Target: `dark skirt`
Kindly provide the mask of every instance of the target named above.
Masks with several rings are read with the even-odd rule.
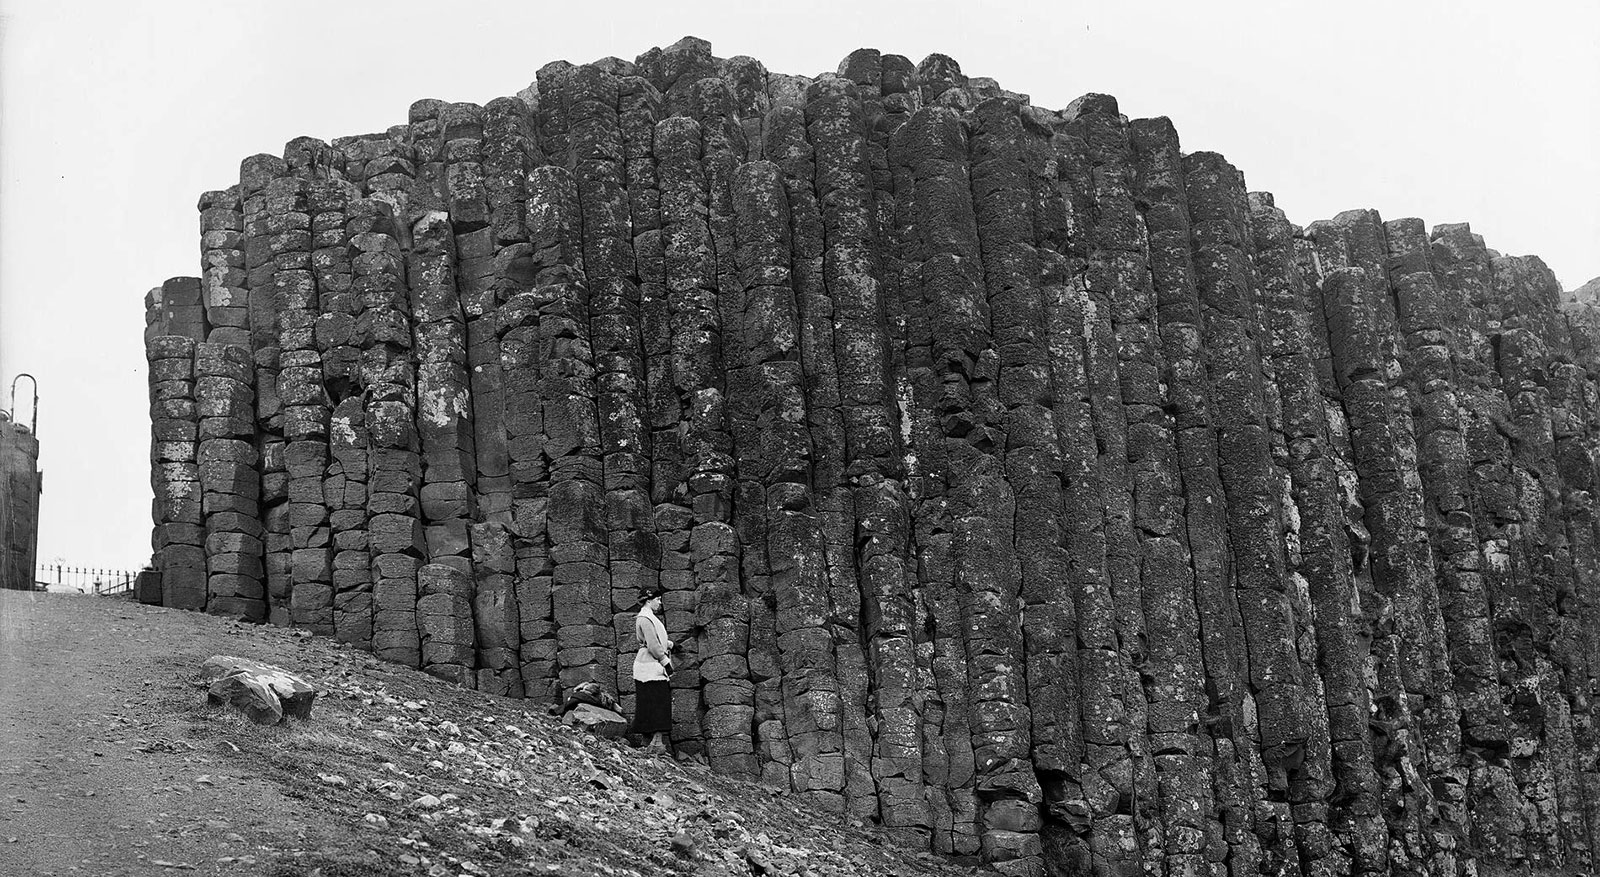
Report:
[[[659,732],[670,732],[672,726],[670,682],[665,680],[635,682],[636,698],[635,713],[630,733],[643,734],[651,734]]]

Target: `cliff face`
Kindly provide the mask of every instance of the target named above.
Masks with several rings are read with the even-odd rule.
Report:
[[[1167,119],[1126,120],[1103,94],[1048,112],[935,54],[920,64],[862,49],[817,79],[775,74],[689,38],[635,60],[546,65],[529,91],[482,106],[418,101],[403,126],[244,160],[238,185],[201,196],[203,277],[174,279],[149,296],[155,546],[167,604],[305,627],[490,693],[548,699],[584,679],[615,686],[631,705],[632,617],[639,585],[666,587],[666,625],[687,649],[674,683],[675,738],[721,771],[765,779],[945,853],[980,854],[1006,873],[1359,874],[1588,869],[1600,822],[1600,747],[1591,711],[1600,640],[1593,486],[1600,420],[1591,314],[1559,311],[1560,287],[1539,259],[1498,256],[1466,228],[1354,211],[1299,229],[1218,154],[1183,152]]]
[[[38,469],[39,443],[31,428],[11,419],[17,412],[0,412],[0,588],[30,590],[35,586],[39,506],[43,475]]]

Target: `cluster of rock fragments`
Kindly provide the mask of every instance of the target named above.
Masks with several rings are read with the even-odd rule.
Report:
[[[1600,364],[1591,315],[1558,310],[1559,286],[1539,259],[1499,256],[1468,229],[1355,211],[1298,228],[1218,154],[1184,153],[1166,118],[1127,120],[1104,94],[1047,111],[936,54],[919,63],[862,49],[819,78],[782,75],[689,38],[629,61],[545,65],[529,90],[482,105],[417,101],[406,125],[245,159],[236,185],[201,196],[202,277],[172,279],[147,298],[156,559],[166,604],[310,629],[486,692],[551,701],[582,681],[614,686],[631,708],[632,618],[640,585],[666,587],[665,624],[686,650],[674,679],[674,738],[721,771],[765,779],[945,853],[978,854],[1006,873],[1354,874],[1591,870],[1600,826],[1600,737],[1593,700],[1600,655],[1595,489]]]

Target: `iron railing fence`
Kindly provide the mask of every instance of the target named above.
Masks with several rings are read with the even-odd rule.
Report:
[[[131,593],[139,572],[126,570],[77,566],[60,563],[38,565],[35,578],[36,589],[43,590],[90,593],[103,597]]]

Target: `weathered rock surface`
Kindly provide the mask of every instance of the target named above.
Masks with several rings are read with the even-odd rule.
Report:
[[[310,719],[318,691],[316,687],[280,667],[249,659],[218,655],[207,659],[200,667],[199,681],[208,686],[208,698],[214,702],[226,703],[242,711],[255,723],[267,725],[277,724],[285,718]]]
[[[1600,837],[1600,556],[1594,500],[1600,433],[1600,300],[1562,292],[1538,259],[1495,254],[1464,224],[1434,226],[1357,209],[1300,229],[1219,154],[1184,152],[1168,119],[1126,119],[1111,96],[1091,94],[1052,112],[936,54],[918,63],[863,48],[817,78],[777,74],[689,38],[635,60],[546,64],[526,91],[482,105],[419,100],[393,129],[245,159],[236,185],[201,196],[202,277],[171,279],[147,299],[156,560],[165,604],[303,627],[482,691],[558,704],[573,689],[615,690],[631,712],[632,619],[640,586],[664,588],[664,623],[681,648],[673,681],[674,741],[720,771],[779,784],[844,817],[879,822],[904,842],[981,858],[1006,874],[1417,874],[1589,872]],[[600,731],[625,720],[590,703],[569,710]]]
[[[628,720],[615,711],[591,704],[581,704],[562,716],[561,722],[604,738],[618,738],[627,732]]]

